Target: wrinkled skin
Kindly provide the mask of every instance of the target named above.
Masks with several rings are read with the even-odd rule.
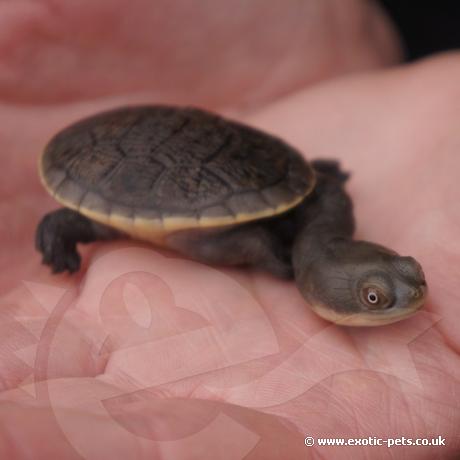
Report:
[[[301,36],[305,30],[336,31],[314,42],[310,57],[301,46],[290,51],[290,61],[257,99],[259,106],[250,113],[239,110],[255,103],[250,94],[262,77],[259,63],[252,60],[232,75],[248,36],[272,37],[269,21],[258,21],[257,9],[245,11],[243,18],[223,15],[228,26],[221,47],[236,46],[219,65],[220,78],[214,80],[202,63],[185,68],[194,82],[205,82],[197,92],[176,88],[185,70],[167,62],[151,81],[146,77],[170,40],[156,42],[156,54],[151,49],[154,32],[145,18],[136,27],[135,73],[123,64],[133,53],[123,32],[109,36],[104,24],[122,14],[116,2],[84,2],[77,15],[68,2],[2,3],[0,11],[0,108],[2,180],[0,184],[1,241],[0,266],[0,458],[66,459],[183,458],[409,458],[453,458],[459,450],[460,402],[460,331],[458,320],[460,261],[460,187],[459,183],[460,55],[454,53],[413,65],[338,78],[320,84],[311,82],[358,69],[378,68],[397,61],[399,54],[394,35],[379,11],[358,1],[309,2],[308,18],[285,27]],[[157,101],[160,87],[163,101],[185,100],[221,110],[231,108],[234,116],[285,137],[310,157],[338,157],[353,174],[349,188],[356,205],[359,237],[380,243],[417,258],[424,267],[431,294],[425,309],[413,318],[381,328],[345,329],[326,323],[308,309],[293,284],[256,272],[205,267],[138,243],[125,241],[92,245],[82,251],[84,260],[81,274],[52,276],[32,247],[35,227],[43,213],[57,207],[40,186],[36,172],[37,155],[48,138],[59,128],[81,116],[122,103]],[[446,438],[446,447],[305,447],[304,436],[343,437],[438,437]],[[262,39],[264,56],[269,68],[281,65],[275,43]],[[189,13],[175,17],[181,34],[191,33]],[[135,18],[149,17],[141,0],[129,3]],[[217,9],[209,8],[199,32],[219,16]],[[359,27],[358,16],[373,22],[377,35]],[[71,32],[86,24],[89,42]],[[47,54],[53,42],[60,58],[55,60]],[[327,63],[315,74],[317,55]],[[271,97],[287,94],[271,104]],[[223,29],[209,26],[211,34]],[[213,58],[220,50],[210,47]]]

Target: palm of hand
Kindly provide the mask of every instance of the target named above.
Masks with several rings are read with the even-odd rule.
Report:
[[[350,189],[355,201],[360,235],[417,257],[425,268],[431,295],[426,311],[407,321],[372,330],[341,328],[325,323],[310,312],[293,285],[256,272],[209,268],[134,242],[95,244],[85,250],[82,275],[53,277],[41,266],[31,243],[37,219],[54,205],[38,184],[35,167],[37,149],[64,123],[102,108],[98,103],[55,110],[3,107],[0,114],[6,135],[0,139],[6,172],[1,189],[4,251],[1,256],[2,269],[1,352],[2,400],[14,403],[0,408],[0,423],[13,420],[5,434],[11,454],[26,438],[39,457],[50,454],[39,442],[44,435],[63,457],[78,454],[98,458],[95,448],[103,435],[107,440],[104,455],[122,458],[135,450],[141,456],[161,452],[181,458],[205,445],[208,458],[215,458],[224,449],[229,458],[242,458],[250,452],[256,458],[281,458],[296,458],[306,454],[302,436],[345,437],[446,437],[448,446],[443,454],[455,452],[455,426],[459,426],[458,393],[459,332],[454,315],[460,297],[456,291],[460,252],[456,236],[460,224],[456,119],[459,95],[455,86],[460,67],[457,55],[412,68],[338,81],[300,92],[253,114],[248,121],[284,137],[308,156],[341,157],[345,168],[354,171]],[[399,447],[398,453],[429,458],[440,454],[440,448]],[[327,447],[335,459],[352,450]],[[379,453],[385,458],[389,451],[384,446]]]

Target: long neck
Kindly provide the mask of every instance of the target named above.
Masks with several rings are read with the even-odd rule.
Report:
[[[293,266],[296,278],[303,277],[305,271],[309,270],[312,264],[325,256],[330,248],[331,243],[335,240],[348,240],[352,237],[355,227],[352,202],[344,188],[345,178],[338,174],[330,174],[319,171],[316,186],[312,196],[300,207],[296,219],[299,230],[293,245]]]

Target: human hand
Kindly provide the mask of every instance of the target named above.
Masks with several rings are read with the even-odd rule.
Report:
[[[308,308],[293,285],[254,271],[213,269],[133,241],[91,245],[83,251],[84,266],[78,276],[52,276],[33,250],[33,232],[41,215],[56,206],[39,185],[36,170],[37,153],[56,130],[79,117],[119,103],[158,101],[155,93],[49,107],[6,105],[0,109],[4,179],[2,185],[2,264],[0,326],[0,370],[2,389],[0,411],[0,454],[5,458],[162,458],[301,458],[316,454],[330,457],[429,458],[452,455],[458,448],[458,357],[459,331],[454,317],[459,298],[456,288],[460,251],[456,238],[459,222],[456,148],[459,144],[456,123],[458,115],[460,56],[454,55],[413,67],[345,78],[306,89],[240,118],[284,137],[309,157],[338,157],[353,174],[349,189],[356,204],[359,235],[417,257],[424,267],[432,296],[425,311],[404,322],[375,329],[341,328],[318,319]],[[445,436],[448,447],[307,448],[303,443],[303,437],[430,437]],[[37,100],[47,95],[31,91],[27,97]],[[225,104],[209,96],[208,105],[217,106]],[[249,104],[243,92],[236,106]],[[99,76],[98,92],[103,95],[103,85]]]

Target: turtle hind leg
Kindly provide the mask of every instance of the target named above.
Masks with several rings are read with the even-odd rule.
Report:
[[[47,214],[43,217],[37,228],[35,238],[35,244],[36,248],[43,256],[42,262],[52,268],[53,273],[58,273],[66,271],[72,273],[78,271],[80,267],[81,258],[77,250],[77,243],[87,243],[99,240],[105,240],[114,238],[118,236],[119,232],[106,226],[97,223],[70,209],[63,208]]]
[[[274,234],[261,224],[247,224],[239,227],[213,232],[181,232],[171,235],[168,239],[168,246],[198,261],[213,265],[240,266],[254,266],[281,278],[293,279],[293,272],[289,248]]]
[[[339,182],[344,183],[349,179],[350,175],[349,173],[342,170],[340,166],[340,162],[336,160],[322,159],[312,160],[311,164],[315,171],[326,175],[331,177],[335,177]]]

